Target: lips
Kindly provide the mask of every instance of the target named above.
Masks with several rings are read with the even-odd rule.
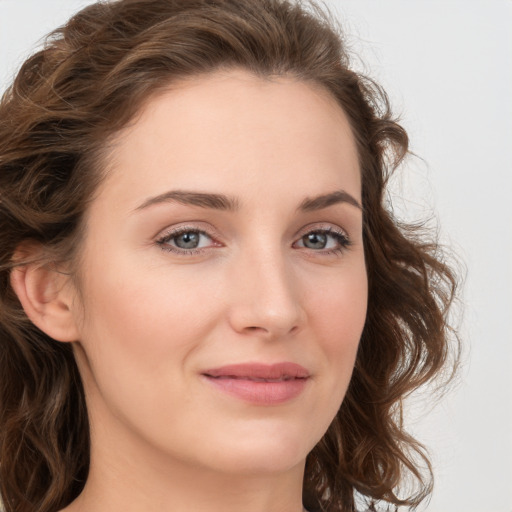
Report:
[[[272,405],[281,404],[293,399],[303,391],[310,376],[309,371],[305,368],[297,364],[288,362],[269,365],[258,363],[236,364],[207,370],[202,373],[203,377],[218,390],[250,403],[262,405]]]

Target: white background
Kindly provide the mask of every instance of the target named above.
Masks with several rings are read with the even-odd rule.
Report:
[[[361,56],[365,66],[358,64],[384,85],[412,140],[411,149],[421,158],[411,158],[401,171],[401,181],[395,185],[395,201],[400,213],[412,219],[435,212],[440,224],[442,239],[456,251],[467,267],[462,333],[465,350],[465,362],[456,389],[433,409],[418,401],[413,430],[431,449],[436,471],[436,487],[428,512],[512,512],[512,149],[512,0],[328,0],[347,32],[354,52]],[[0,91],[6,88],[16,69],[46,33],[65,21],[72,13],[91,2],[87,0],[0,0]]]

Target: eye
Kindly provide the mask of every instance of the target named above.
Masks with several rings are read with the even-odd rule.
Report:
[[[193,228],[181,228],[173,231],[165,235],[156,242],[164,250],[184,254],[192,254],[206,248],[217,245],[209,234],[201,230]]]
[[[330,254],[331,253],[341,252],[349,246],[350,242],[347,235],[342,230],[338,231],[332,228],[320,229],[310,231],[304,235],[295,243],[295,247],[303,248]]]

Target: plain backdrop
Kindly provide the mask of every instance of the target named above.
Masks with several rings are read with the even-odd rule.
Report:
[[[431,512],[512,512],[512,130],[512,0],[329,0],[328,4],[341,22],[352,50],[357,55],[356,66],[383,84],[411,139],[411,148],[417,156],[408,160],[393,183],[394,201],[398,215],[411,220],[434,215],[439,224],[441,239],[455,251],[468,269],[463,299],[464,315],[461,330],[465,351],[464,364],[456,388],[435,407],[424,397],[415,398],[410,417],[411,428],[430,449],[436,472],[435,492],[427,510]],[[19,65],[38,45],[45,34],[62,23],[74,12],[91,2],[86,0],[0,0],[0,91],[6,88]]]

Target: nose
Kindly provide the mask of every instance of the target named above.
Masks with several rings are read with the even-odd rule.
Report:
[[[306,318],[306,314],[300,300],[299,284],[284,256],[278,250],[257,255],[252,254],[238,263],[233,270],[230,280],[232,291],[229,312],[229,321],[233,329],[239,333],[256,336],[266,339],[277,339],[297,332],[302,328]]]

